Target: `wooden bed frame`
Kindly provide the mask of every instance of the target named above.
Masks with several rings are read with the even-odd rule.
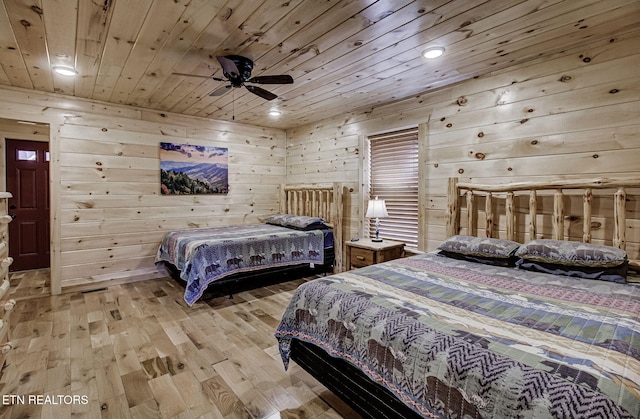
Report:
[[[538,229],[538,208],[539,196],[544,193],[553,195],[553,210],[551,216],[552,229],[549,238],[557,240],[570,240],[591,243],[593,230],[592,214],[594,194],[593,190],[613,190],[613,231],[611,241],[606,240],[601,244],[608,244],[623,250],[627,248],[626,232],[629,227],[626,214],[628,190],[634,188],[640,188],[640,180],[630,179],[615,179],[603,178],[540,182],[525,182],[502,185],[480,184],[459,182],[458,178],[450,178],[448,186],[448,203],[446,229],[447,237],[461,233],[461,207],[466,207],[466,217],[467,235],[474,235],[474,228],[478,211],[475,207],[475,197],[484,195],[485,237],[493,237],[495,224],[494,215],[494,198],[504,199],[506,239],[522,242],[545,237]],[[582,237],[571,237],[566,230],[565,225],[566,218],[577,219],[581,217],[565,217],[565,191],[578,191],[582,193]],[[516,225],[517,213],[515,203],[517,194],[528,196],[528,223],[527,228],[528,240],[524,240],[524,234],[517,238]],[[629,268],[636,271],[640,270],[640,261],[637,254],[631,254],[629,262]]]
[[[311,184],[287,185],[283,184],[280,189],[280,213],[318,217],[325,219],[328,226],[332,227],[334,236],[334,251],[335,255],[334,272],[341,272],[343,264],[343,218],[344,214],[343,205],[343,185],[337,181],[331,184]]]
[[[485,236],[490,237],[494,236],[495,226],[494,199],[505,199],[504,208],[506,219],[506,238],[517,241],[515,200],[517,193],[528,193],[529,206],[528,239],[543,238],[538,229],[538,192],[551,191],[553,196],[552,229],[551,238],[562,240],[570,240],[569,235],[565,233],[564,190],[583,190],[583,230],[582,241],[592,242],[592,215],[593,189],[614,189],[614,214],[613,245],[619,248],[626,249],[626,208],[627,188],[640,188],[640,180],[591,179],[587,180],[515,183],[504,185],[486,185],[459,182],[457,178],[450,178],[448,189],[448,206],[446,212],[446,227],[447,237],[461,233],[461,208],[466,208],[466,226],[468,235],[474,235],[477,213],[475,206],[475,196],[482,195],[485,199]],[[349,363],[329,355],[323,350],[311,344],[294,339],[292,343],[291,358],[299,365],[363,416],[381,418],[406,418],[419,417],[415,412],[402,403],[383,386],[373,381]],[[634,258],[629,266],[639,267],[638,260]]]

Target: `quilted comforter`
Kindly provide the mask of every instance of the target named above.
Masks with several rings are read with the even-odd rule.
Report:
[[[180,278],[187,282],[184,299],[189,305],[193,305],[202,295],[210,283],[235,273],[260,270],[271,267],[286,266],[308,263],[322,265],[324,261],[325,234],[323,230],[301,231],[269,224],[250,224],[244,225],[172,231],[166,234],[158,250],[156,261],[168,261],[180,271]]]
[[[640,417],[640,286],[566,277],[451,259],[436,253],[422,255],[388,262],[311,281],[297,289],[276,332],[282,359],[287,368],[292,338],[299,339],[321,347],[333,356],[345,359],[387,388],[406,404],[425,417],[446,418],[623,418]]]

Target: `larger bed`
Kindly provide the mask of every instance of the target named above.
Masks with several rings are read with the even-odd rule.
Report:
[[[480,193],[488,200],[502,188],[450,183],[448,238],[442,245],[441,250],[358,269],[304,283],[295,293],[276,332],[285,367],[292,359],[367,417],[496,418],[627,418],[640,417],[640,286],[623,282],[630,264],[623,249],[625,241],[625,186],[638,187],[634,182],[574,182],[569,188],[588,186],[588,197],[592,187],[615,187],[613,247],[590,243],[591,199],[585,199],[584,242],[562,242],[563,199],[559,185],[551,185],[555,198],[552,240],[541,239],[536,229],[536,192],[529,195],[534,221],[528,223],[531,240],[525,246],[515,242],[513,190],[506,191],[508,239],[491,239],[493,228],[487,228],[487,237],[481,239],[459,234],[460,207],[467,209],[467,234],[473,229],[474,195]],[[486,205],[487,225],[491,225],[495,203]],[[515,190],[542,190],[534,184],[516,185]]]

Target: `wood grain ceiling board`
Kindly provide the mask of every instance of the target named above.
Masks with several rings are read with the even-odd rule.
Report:
[[[362,111],[515,65],[556,55],[565,50],[615,38],[640,29],[640,3],[636,0],[443,0],[428,1],[396,0],[324,0],[261,0],[143,0],[132,2],[121,0],[82,1],[74,0],[4,0],[0,6],[0,84],[162,111],[277,128],[290,128],[325,118]],[[205,78],[178,76],[176,72],[223,78],[216,55],[242,55],[255,61],[252,76],[285,74],[293,76],[294,84],[257,85],[280,96],[270,102],[239,87],[217,97],[208,94],[225,83]],[[447,51],[440,59],[428,61],[420,53],[430,45],[443,45]],[[79,74],[72,79],[53,73],[52,65],[74,65]],[[283,113],[277,120],[267,114],[275,107]]]

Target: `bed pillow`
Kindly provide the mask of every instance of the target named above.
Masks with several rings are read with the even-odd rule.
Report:
[[[301,230],[314,230],[328,227],[324,223],[324,219],[317,217],[301,216],[290,214],[276,214],[265,219],[265,222],[269,224],[279,225],[285,227]]]
[[[599,267],[613,267],[618,266],[627,262],[627,253],[623,250],[610,246],[579,242],[545,239],[536,239],[521,246],[516,252],[516,256],[523,259],[546,263],[558,264],[572,266]]]
[[[492,238],[484,238],[462,235],[458,235],[447,238],[438,248],[441,254],[449,257],[500,266],[515,266],[516,259],[514,255],[520,244],[516,242],[508,240]]]
[[[264,219],[264,222],[268,224],[283,226],[286,226],[286,218],[292,215],[288,214],[275,214]]]
[[[527,243],[519,248],[515,255],[519,258],[516,264],[518,268],[560,275],[608,281],[620,283],[625,283],[628,269],[628,261],[626,251],[609,246],[586,243],[546,239],[538,239]]]

